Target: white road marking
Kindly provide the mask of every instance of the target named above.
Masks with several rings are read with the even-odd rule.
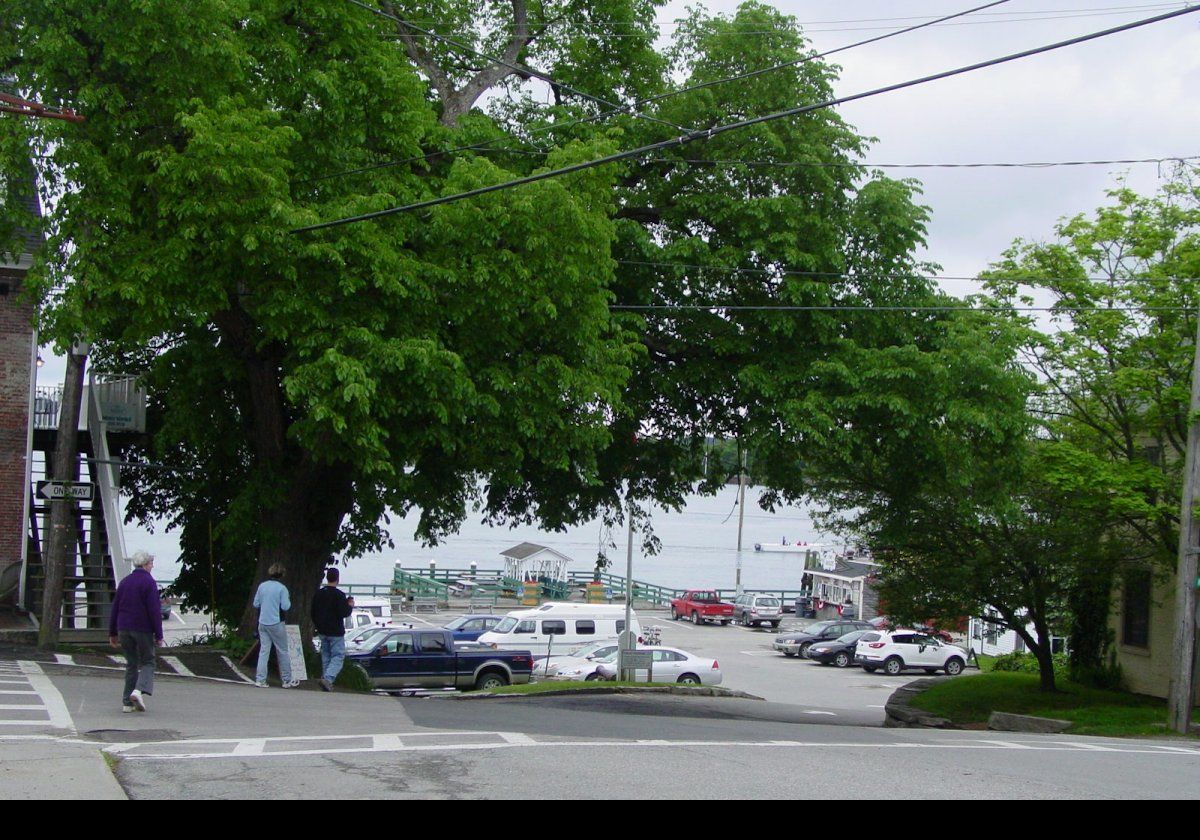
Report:
[[[25,675],[28,684],[41,698],[45,710],[48,716],[48,720],[39,722],[44,726],[49,726],[75,732],[75,727],[64,700],[61,695],[37,663],[28,661],[19,661],[17,665]]]
[[[802,713],[812,715],[832,716],[836,717],[838,715],[833,712],[818,710],[806,710]]]
[[[267,739],[251,739],[241,741],[235,745],[231,755],[236,757],[251,756],[258,756],[263,754],[267,743]]]
[[[397,614],[401,616],[407,621],[414,621],[419,622],[428,626],[439,626],[414,614],[404,613]]]
[[[4,690],[0,690],[0,695],[22,695],[37,694],[37,692],[31,689],[19,690],[12,690],[6,689]]]
[[[535,745],[536,741],[529,735],[522,733],[501,732],[497,734],[509,744],[529,746]]]
[[[740,654],[755,657],[773,657],[779,655],[773,651],[750,651],[744,650],[739,652]]]
[[[246,677],[229,657],[222,655],[221,658],[241,682],[252,684],[255,682],[254,681]]]
[[[161,656],[162,660],[173,668],[179,675],[189,677],[198,676],[185,666],[177,657],[169,656]]]
[[[125,667],[127,663],[125,657],[119,657],[115,655],[108,655],[108,659],[116,665],[121,667]]]
[[[57,664],[66,665],[75,665],[73,658],[70,655],[55,653],[54,656]]]
[[[615,740],[542,741],[521,733],[489,732],[411,732],[395,734],[318,736],[154,742],[105,746],[104,750],[129,760],[166,761],[213,759],[239,759],[348,754],[411,752],[452,752],[551,747],[605,747],[614,748],[643,747],[841,749],[966,750],[1030,750],[1050,752],[1094,752],[1093,744],[1070,742],[957,741],[924,743],[910,742],[877,743],[778,741],[674,741],[661,739]],[[1138,746],[1105,748],[1106,753],[1156,755],[1167,758],[1185,755],[1200,759],[1200,750],[1163,751],[1156,746]],[[188,752],[198,745],[228,744],[229,752]],[[432,737],[457,739],[450,743],[427,744],[413,742]],[[266,749],[271,745],[289,746],[309,744],[298,749]],[[484,742],[463,740],[467,735],[494,739]],[[355,745],[337,746],[337,741],[351,742]],[[366,740],[371,746],[360,746]]]

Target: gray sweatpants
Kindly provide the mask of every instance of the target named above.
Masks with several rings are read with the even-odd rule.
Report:
[[[155,658],[153,633],[134,631],[120,631],[118,635],[119,642],[126,658],[125,676],[123,700],[128,705],[131,692],[136,689],[147,695],[153,695]]]
[[[283,622],[270,625],[259,623],[260,648],[257,666],[256,681],[260,683],[266,683],[271,648],[275,647],[281,679],[285,683],[291,682],[292,677],[287,638],[286,627]]]

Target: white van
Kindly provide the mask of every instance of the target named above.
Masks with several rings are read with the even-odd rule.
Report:
[[[364,611],[372,615],[372,623],[380,627],[387,627],[392,626],[392,604],[390,598],[365,596],[352,596],[354,600],[354,612]]]
[[[625,628],[625,606],[549,602],[539,607],[509,612],[499,624],[479,637],[478,643],[502,650],[527,650],[532,652],[535,660],[551,655],[563,653],[576,646],[591,642],[616,641]],[[631,616],[631,630],[641,637],[642,629],[635,612]]]

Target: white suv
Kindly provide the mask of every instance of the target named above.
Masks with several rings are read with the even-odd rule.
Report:
[[[961,648],[943,643],[929,635],[912,630],[869,632],[860,638],[855,648],[855,662],[869,673],[881,668],[889,675],[898,675],[907,669],[922,669],[931,674],[943,669],[947,675],[956,676],[965,668],[967,653]]]

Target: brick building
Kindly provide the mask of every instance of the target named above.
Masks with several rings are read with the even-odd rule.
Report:
[[[28,236],[24,241],[23,253],[17,258],[0,256],[0,604],[14,602],[18,596],[29,514],[30,494],[28,454],[30,450],[32,429],[30,424],[37,345],[34,323],[35,311],[33,304],[21,294],[36,240]],[[36,198],[28,198],[32,209],[37,210]]]

